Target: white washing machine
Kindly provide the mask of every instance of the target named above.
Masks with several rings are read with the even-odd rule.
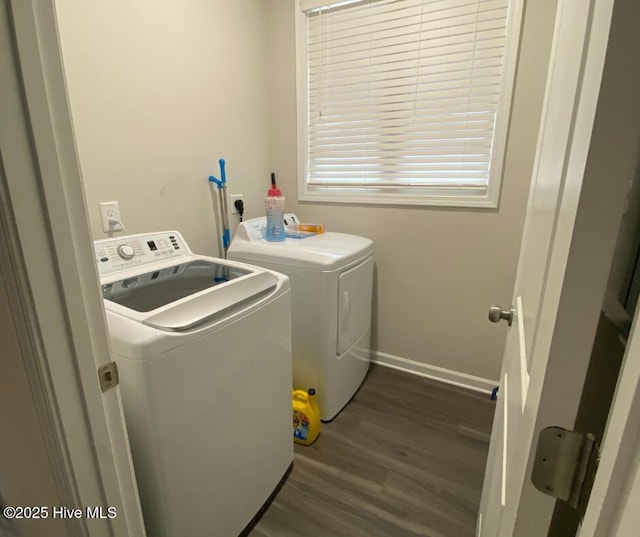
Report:
[[[193,254],[179,232],[172,231],[101,240],[94,243],[112,349],[119,371],[124,410],[148,537],[204,536],[235,537],[244,531],[287,475],[293,460],[291,412],[291,366],[290,287],[286,276],[252,266]]]
[[[330,421],[346,405],[362,383],[370,364],[372,290],[373,286],[373,242],[367,238],[346,234],[329,232],[302,239],[287,238],[284,242],[268,242],[262,237],[267,218],[263,217],[240,223],[228,252],[228,258],[253,264],[286,274],[291,280],[292,299],[293,384],[296,389],[316,388],[322,421]],[[297,215],[287,214],[284,219],[287,224],[298,223]]]

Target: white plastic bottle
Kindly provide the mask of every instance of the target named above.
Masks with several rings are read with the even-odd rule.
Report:
[[[265,199],[266,227],[264,237],[267,241],[274,242],[283,242],[286,238],[286,233],[284,221],[284,211],[285,199],[282,195],[281,190],[275,187],[275,182],[272,176],[273,187],[268,190],[268,194]]]

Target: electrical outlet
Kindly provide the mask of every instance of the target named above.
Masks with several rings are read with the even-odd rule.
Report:
[[[230,214],[238,214],[238,211],[235,206],[235,201],[238,200],[242,200],[244,203],[244,199],[242,194],[231,194],[230,197]]]
[[[100,211],[102,219],[102,227],[104,232],[108,232],[121,229],[117,224],[110,224],[109,219],[121,220],[120,215],[119,202],[115,201],[109,202],[99,202]]]

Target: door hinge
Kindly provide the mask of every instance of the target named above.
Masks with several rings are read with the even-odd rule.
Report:
[[[582,434],[559,427],[547,427],[540,432],[531,478],[534,485],[537,489],[544,493],[566,502],[583,515],[589,498],[597,470],[600,456],[600,450],[593,434]]]
[[[112,362],[102,366],[98,369],[98,373],[101,389],[103,393],[116,386],[119,384],[119,377],[118,368],[116,363],[112,361]]]

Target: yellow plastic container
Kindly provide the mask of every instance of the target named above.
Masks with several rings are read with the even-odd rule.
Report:
[[[292,399],[293,409],[293,436],[295,442],[304,445],[310,445],[315,441],[320,431],[320,413],[314,388],[310,388],[308,392],[303,390],[294,390]]]
[[[308,232],[316,234],[321,234],[325,232],[325,228],[323,224],[299,223],[296,229],[301,232]]]

